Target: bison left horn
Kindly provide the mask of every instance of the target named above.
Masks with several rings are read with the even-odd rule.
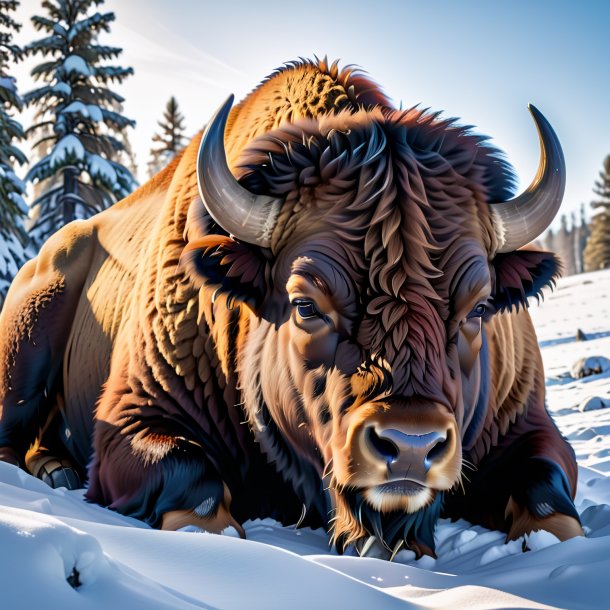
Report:
[[[205,207],[214,221],[226,231],[240,240],[265,247],[270,247],[272,233],[281,205],[281,199],[254,194],[242,187],[232,174],[227,162],[224,144],[225,125],[235,97],[231,95],[215,114],[204,131],[199,150],[197,166],[197,172],[199,192]]]
[[[528,189],[520,195],[508,201],[490,204],[493,223],[499,238],[498,253],[510,252],[533,241],[550,225],[560,206],[565,188],[565,165],[564,156],[558,138],[549,123],[539,110],[530,104],[529,109],[533,117],[539,134],[541,151],[537,174]]]

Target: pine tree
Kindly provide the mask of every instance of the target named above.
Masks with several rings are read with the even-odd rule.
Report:
[[[610,155],[605,158],[602,169],[593,189],[598,199],[592,202],[593,214],[590,225],[590,235],[584,253],[584,261],[585,271],[592,271],[601,269],[610,268]]]
[[[104,0],[43,0],[42,5],[48,16],[33,16],[32,21],[37,30],[45,33],[44,37],[26,46],[24,50],[30,56],[42,55],[42,61],[32,71],[32,76],[43,85],[23,96],[26,103],[36,108],[35,124],[26,132],[35,138],[34,147],[41,159],[29,170],[26,179],[35,183],[37,196],[32,205],[30,235],[38,247],[57,229],[76,218],[87,218],[129,194],[136,184],[133,176],[116,158],[124,148],[120,133],[135,123],[117,111],[123,101],[122,97],[108,87],[109,83],[121,83],[134,70],[105,63],[120,56],[122,49],[98,44],[100,32],[109,32],[114,13],[93,12]]]
[[[116,135],[121,145],[121,149],[114,152],[112,160],[117,162],[124,166],[130,173],[134,179],[136,187],[138,184],[137,179],[138,171],[135,153],[132,147],[129,135],[132,127],[119,130]],[[116,101],[112,102],[112,110],[119,114],[123,112],[123,104]]]
[[[576,273],[584,273],[584,252],[589,235],[589,229],[585,215],[585,205],[581,203],[580,212],[580,224],[575,230],[574,246],[575,250]]]
[[[26,157],[16,144],[25,137],[21,124],[13,116],[15,112],[21,110],[22,102],[17,90],[15,80],[9,73],[9,62],[19,59],[21,51],[12,41],[13,34],[21,29],[11,16],[20,3],[15,0],[0,0],[0,310],[11,281],[19,268],[25,261],[28,255],[26,248],[27,238],[23,223],[27,213],[27,207],[24,200],[25,185],[17,176],[14,171],[16,163],[20,165],[26,163]]]
[[[563,265],[563,275],[566,276],[573,275],[575,271],[574,249],[573,240],[574,224],[570,230],[568,227],[568,223],[566,215],[562,215],[560,220],[561,224],[560,228],[555,237],[555,250],[561,258]]]
[[[572,274],[576,274],[579,273],[578,269],[579,261],[579,254],[577,246],[579,235],[579,228],[577,224],[576,215],[573,211],[570,216],[571,222],[571,229],[569,233],[569,246],[571,254],[572,260],[573,265]]]
[[[151,159],[148,165],[149,177],[151,177],[166,166],[177,153],[184,147],[186,138],[184,134],[185,129],[184,122],[184,117],[179,110],[176,98],[172,96],[167,103],[163,116],[163,120],[157,122],[161,130],[160,134],[154,134],[152,140],[158,145],[151,148]]]
[[[541,239],[541,248],[547,251],[555,252],[555,235],[550,227]]]
[[[120,134],[120,139],[123,146],[123,150],[119,152],[115,159],[117,161],[126,167],[137,182],[138,168],[135,151],[133,150],[127,129]]]

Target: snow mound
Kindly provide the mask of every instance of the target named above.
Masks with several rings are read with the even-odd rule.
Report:
[[[610,399],[604,398],[597,396],[593,396],[587,398],[581,402],[578,408],[579,412],[584,412],[602,409],[610,407]]]
[[[5,559],[0,577],[3,607],[10,608],[33,608],[42,606],[58,608],[108,608],[120,600],[128,608],[175,608],[177,601],[186,601],[185,596],[170,591],[158,584],[126,569],[103,553],[101,545],[95,537],[70,526],[58,519],[41,513],[47,504],[41,500],[37,511],[0,507],[0,543]],[[191,607],[201,607],[195,604]]]

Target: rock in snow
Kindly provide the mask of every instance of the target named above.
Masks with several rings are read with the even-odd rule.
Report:
[[[579,359],[574,363],[571,370],[571,374],[573,378],[578,379],[592,375],[597,375],[610,370],[610,361],[608,358],[601,356],[588,356]]]

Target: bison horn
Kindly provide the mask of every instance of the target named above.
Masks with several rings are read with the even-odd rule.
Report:
[[[530,104],[529,109],[533,117],[539,134],[541,150],[539,166],[536,176],[527,190],[520,195],[508,201],[490,204],[493,224],[499,237],[500,245],[497,252],[510,252],[533,241],[550,225],[560,206],[565,188],[565,161],[559,141],[553,129],[539,110]]]
[[[224,133],[227,120],[234,98],[232,94],[215,114],[205,129],[201,142],[198,155],[197,172],[199,192],[205,207],[214,221],[226,231],[240,240],[265,247],[270,247],[272,233],[281,205],[281,199],[254,194],[242,187],[232,174],[227,163],[224,145]]]

